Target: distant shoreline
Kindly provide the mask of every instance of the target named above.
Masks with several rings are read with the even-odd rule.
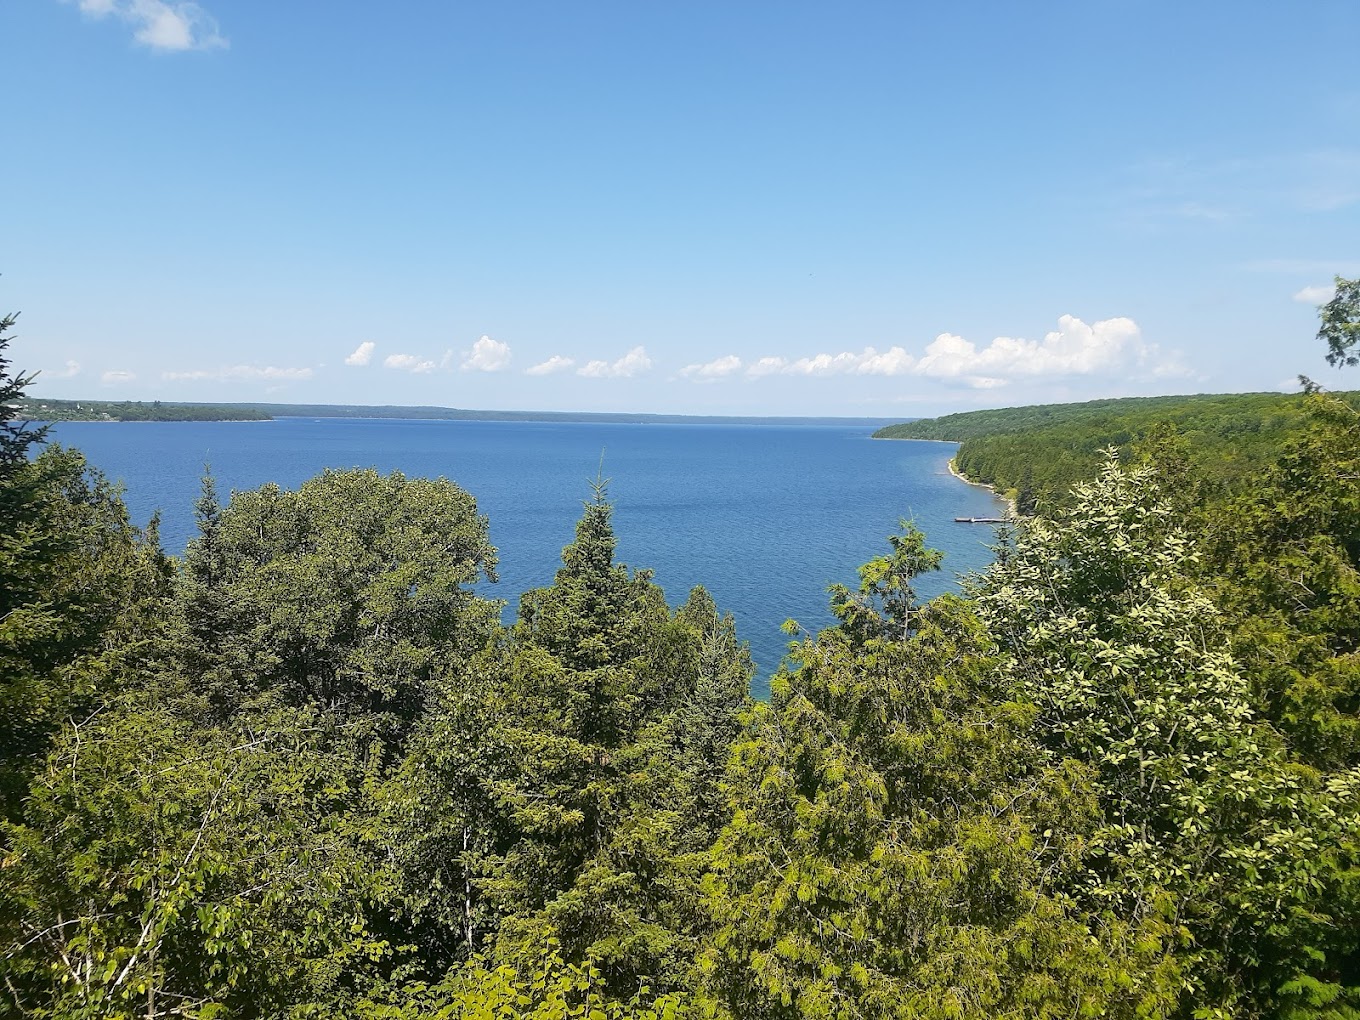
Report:
[[[510,411],[476,410],[424,405],[281,404],[245,402],[204,404],[195,402],[87,401],[27,398],[18,406],[16,417],[40,422],[157,420],[196,421],[274,420],[281,418],[310,418],[372,420],[435,421],[616,423],[620,424],[813,425],[878,428],[897,423],[901,419],[861,416],[794,415],[697,415],[630,412],[556,411]],[[194,410],[210,408],[216,411],[232,410],[249,415],[240,419],[217,417],[194,418]],[[91,417],[75,417],[76,405],[88,404]],[[41,417],[44,410],[65,412],[55,418]],[[131,418],[117,416],[122,408],[138,412]],[[181,416],[167,412],[190,412]]]
[[[43,426],[70,424],[111,424],[128,425],[151,424],[268,424],[275,423],[276,419],[262,418],[240,419],[194,419],[190,418],[178,419],[151,419],[147,418],[131,419],[101,418],[71,418],[49,419],[34,417],[21,419],[27,422]]]

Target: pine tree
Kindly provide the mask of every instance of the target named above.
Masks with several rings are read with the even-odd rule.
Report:
[[[414,750],[407,780],[437,803],[449,804],[448,835],[467,831],[467,851],[419,840],[427,861],[440,861],[441,887],[421,909],[453,930],[459,916],[474,918],[470,948],[485,948],[507,963],[530,957],[549,940],[557,940],[568,962],[597,966],[608,988],[631,995],[641,980],[659,989],[680,987],[694,954],[702,914],[697,907],[702,858],[723,813],[717,782],[741,713],[749,706],[750,657],[701,588],[674,613],[647,571],[632,572],[614,560],[612,509],[602,480],[596,484],[552,586],[524,594],[518,623],[478,659],[476,688],[448,689]],[[475,727],[457,723],[475,716]]]
[[[17,313],[0,317],[0,485],[6,483],[27,460],[30,447],[44,441],[46,428],[33,428],[30,423],[16,420],[17,403],[37,375],[13,371],[6,349],[14,338],[10,334],[17,320]]]

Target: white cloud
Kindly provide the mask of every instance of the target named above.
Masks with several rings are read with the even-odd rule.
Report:
[[[88,16],[96,18],[114,17],[132,27],[136,41],[153,49],[167,51],[205,50],[228,47],[228,41],[220,33],[216,20],[195,3],[184,0],[77,0],[79,9]]]
[[[1293,295],[1294,301],[1311,305],[1321,305],[1329,302],[1337,295],[1334,283],[1326,285],[1306,286]]]
[[[208,370],[170,371],[162,372],[161,379],[169,381],[293,381],[311,379],[315,371],[309,367],[301,368],[266,366],[237,365]]]
[[[733,354],[706,363],[689,365],[682,369],[680,374],[684,377],[701,381],[710,381],[730,376],[740,371],[743,366],[741,359]]]
[[[511,359],[510,346],[506,343],[497,341],[486,335],[478,339],[462,362],[461,367],[463,371],[472,371],[495,372],[507,367]]]
[[[393,369],[403,370],[416,374],[427,374],[434,371],[438,367],[435,361],[429,360],[423,360],[416,355],[406,354],[396,354],[387,356],[383,363],[385,367]]]
[[[747,375],[753,378],[781,373],[787,365],[787,360],[781,357],[769,356],[760,359],[751,365],[747,371]]]
[[[370,363],[376,344],[372,341],[364,341],[353,352],[344,359],[345,364],[351,366],[365,366]]]
[[[601,360],[590,361],[578,371],[578,375],[597,378],[627,378],[649,371],[653,364],[642,345],[633,348],[621,358],[611,363]]]
[[[1007,385],[1013,377],[1118,376],[1168,377],[1189,374],[1177,354],[1164,354],[1156,345],[1145,342],[1135,321],[1127,318],[1111,318],[1089,325],[1072,315],[1061,316],[1057,330],[1047,333],[1040,342],[999,336],[983,349],[961,336],[943,332],[932,341],[919,359],[898,345],[881,352],[871,346],[857,352],[822,353],[792,360],[782,356],[766,356],[749,365],[745,373],[748,379],[774,375],[812,376],[867,375],[891,377],[911,375],[958,381],[973,388],[984,389]],[[705,366],[689,366],[682,374],[695,378]]]
[[[916,360],[902,348],[895,346],[881,353],[870,345],[860,352],[823,353],[790,361],[782,357],[765,357],[754,363],[747,371],[747,375],[754,378],[774,374],[821,376],[841,374],[896,376],[911,373]]]
[[[555,355],[545,361],[537,364],[525,370],[525,374],[535,376],[543,376],[568,371],[576,364],[573,358]]]
[[[901,347],[895,346],[879,355],[871,346],[865,349],[854,370],[858,374],[893,376],[907,374],[912,368],[916,360]]]
[[[1089,325],[1070,314],[1059,318],[1059,328],[1046,334],[1041,342],[1000,336],[981,350],[965,338],[949,333],[941,334],[927,347],[915,370],[917,374],[939,379],[957,379],[977,388],[988,388],[1007,383],[1014,376],[1044,377],[1144,374],[1163,376],[1186,374],[1176,354],[1164,355],[1156,345],[1145,342],[1135,321],[1124,317],[1101,320]]]
[[[66,360],[62,369],[48,371],[48,375],[55,378],[70,378],[79,374],[81,370],[81,364],[74,360]]]
[[[110,370],[104,372],[101,376],[101,383],[108,385],[116,385],[133,381],[136,379],[136,374],[130,371],[120,370]]]

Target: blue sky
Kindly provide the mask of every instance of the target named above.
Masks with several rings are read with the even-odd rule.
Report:
[[[433,404],[473,408],[913,416],[977,407],[1134,394],[1288,389],[1300,371],[1338,388],[1360,382],[1323,364],[1314,311],[1333,275],[1360,276],[1360,81],[1353,72],[1360,4],[1105,1],[947,4],[840,2],[346,2],[233,0],[7,0],[1,6],[0,308],[22,310],[15,364],[43,371],[32,393],[48,397]]]

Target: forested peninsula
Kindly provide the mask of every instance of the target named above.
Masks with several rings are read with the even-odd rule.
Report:
[[[13,419],[0,428],[0,1017],[618,1019],[1346,1018],[1360,1015],[1360,415],[1351,401],[1315,391],[1295,398],[1245,397],[1281,420],[1268,443],[1222,431],[1220,450],[1244,450],[1231,477],[1194,449],[1183,417],[1107,443],[1067,491],[1048,490],[1001,532],[995,565],[954,594],[921,604],[912,584],[942,563],[909,521],[861,571],[859,586],[829,589],[836,624],[814,635],[790,624],[790,651],[765,705],[749,699],[750,660],[731,620],[700,587],[670,607],[648,571],[617,564],[607,484],[597,480],[552,586],[523,593],[512,625],[473,586],[496,572],[496,553],[474,499],[448,480],[330,470],[291,491],[271,484],[221,500],[208,477],[196,507],[199,532],[181,559],[166,557],[151,526],[133,528],[118,492],[80,457]],[[1358,361],[1360,296],[1338,286],[1342,331],[1328,353],[1335,365]],[[29,380],[4,357],[9,319],[0,321],[0,404],[11,407]],[[1031,473],[1059,450],[1034,445]]]
[[[1111,448],[1126,460],[1175,462],[1193,474],[1198,487],[1219,493],[1240,489],[1273,463],[1308,425],[1308,404],[1298,395],[1256,393],[1125,398],[964,412],[888,426],[874,433],[874,438],[947,440],[961,444],[953,464],[966,479],[991,486],[1030,513],[1041,503],[1054,508],[1071,501],[1074,485],[1094,476]],[[1360,392],[1334,392],[1330,397],[1360,409]]]

